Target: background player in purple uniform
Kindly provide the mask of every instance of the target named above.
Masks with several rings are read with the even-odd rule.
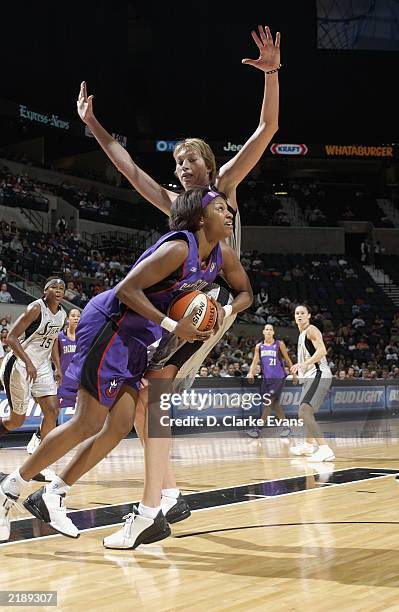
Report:
[[[198,332],[189,316],[176,323],[163,314],[180,289],[194,288],[204,277],[208,283],[220,270],[223,256],[223,271],[239,292],[233,305],[234,313],[246,308],[252,303],[252,291],[246,274],[233,250],[225,244],[220,244],[232,231],[232,217],[222,196],[208,190],[196,189],[179,196],[173,205],[171,220],[172,232],[164,236],[141,256],[125,279],[116,287],[93,298],[83,312],[77,332],[77,352],[68,370],[69,375],[79,381],[77,412],[72,419],[55,430],[23,465],[0,484],[0,526],[3,530],[3,540],[9,533],[8,512],[23,486],[29,481],[37,466],[45,467],[91,436],[62,476],[30,496],[24,504],[27,509],[65,535],[78,538],[79,532],[67,516],[63,500],[70,485],[108,453],[132,428],[138,384],[147,366],[147,346],[158,338],[162,327],[187,340],[206,340],[213,332]],[[151,438],[145,448],[146,474],[143,502],[128,518],[128,546],[114,546],[110,535],[108,547],[134,548],[141,543],[153,542],[168,536],[170,529],[160,509],[163,474],[169,450],[169,441]]]
[[[62,382],[57,392],[60,408],[70,407],[74,407],[76,402],[76,393],[75,386],[69,377],[65,376],[66,371],[76,351],[76,335],[75,337],[76,328],[80,318],[80,309],[74,308],[69,311],[67,326],[58,336],[58,349],[62,374],[63,375]],[[40,444],[41,440],[40,426],[32,437],[27,446],[27,450],[28,454],[32,454]]]
[[[284,360],[289,370],[292,366],[292,362],[288,354],[285,343],[281,340],[276,340],[274,336],[274,327],[270,324],[266,324],[263,331],[264,341],[255,345],[253,360],[246,378],[253,384],[256,366],[260,363],[262,372],[261,395],[263,396],[267,395],[267,399],[264,404],[262,416],[265,426],[272,410],[276,413],[278,419],[284,419],[285,415],[284,411],[279,402],[284,383],[287,375],[284,366]],[[259,437],[260,432],[260,428],[254,428],[247,431],[248,435],[252,437]],[[290,427],[284,427],[281,434],[283,436],[288,436],[290,433]],[[294,384],[297,384],[298,378],[294,374],[293,379]]]

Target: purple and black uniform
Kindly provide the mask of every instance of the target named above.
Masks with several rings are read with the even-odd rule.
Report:
[[[74,380],[76,389],[80,384],[103,405],[111,408],[123,383],[136,389],[147,367],[147,347],[161,338],[164,331],[160,326],[130,309],[116,297],[116,287],[95,296],[84,309],[76,330],[77,348],[76,353],[68,369],[68,377]],[[193,233],[184,230],[170,232],[161,237],[155,244],[144,252],[134,265],[132,269],[153,253],[163,244],[172,240],[185,240],[189,247],[188,256],[183,265],[172,274],[155,285],[143,290],[147,297],[161,312],[166,313],[171,301],[181,292],[198,289],[214,279],[220,270],[222,263],[222,253],[219,243],[209,255],[207,268],[202,271],[198,253],[198,245],[196,237]]]
[[[62,383],[58,390],[57,394],[60,403],[60,407],[71,407],[75,406],[76,400],[76,386],[71,378],[66,373],[69,366],[76,352],[76,339],[71,341],[66,332],[62,331],[58,336],[60,361],[63,375]]]
[[[262,374],[261,395],[270,394],[272,400],[277,400],[280,396],[285,382],[286,374],[280,349],[280,344],[277,339],[273,344],[269,345],[262,343],[259,344],[259,351]]]

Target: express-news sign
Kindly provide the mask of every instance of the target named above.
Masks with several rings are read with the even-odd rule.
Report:
[[[29,108],[25,105],[19,104],[19,114],[20,118],[26,119],[30,121],[47,125],[57,128],[66,130],[70,130],[70,122],[62,119],[56,114],[46,114],[37,112]]]

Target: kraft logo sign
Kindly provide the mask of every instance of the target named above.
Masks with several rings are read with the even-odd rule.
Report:
[[[271,154],[280,155],[306,155],[308,151],[308,147],[304,144],[283,144],[273,143],[270,147]]]
[[[175,148],[179,141],[178,141],[157,140],[156,143],[156,151],[159,152],[173,152]]]

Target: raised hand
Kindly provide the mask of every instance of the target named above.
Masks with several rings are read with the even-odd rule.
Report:
[[[93,95],[87,96],[87,87],[86,82],[83,81],[81,84],[78,98],[77,103],[77,110],[80,117],[84,123],[88,124],[89,121],[94,118],[93,105]]]
[[[254,29],[251,33],[252,37],[260,52],[259,58],[255,60],[244,58],[241,63],[250,65],[265,72],[278,68],[280,64],[280,33],[277,31],[275,41],[274,43],[269,27],[259,25],[258,28],[259,36]]]

